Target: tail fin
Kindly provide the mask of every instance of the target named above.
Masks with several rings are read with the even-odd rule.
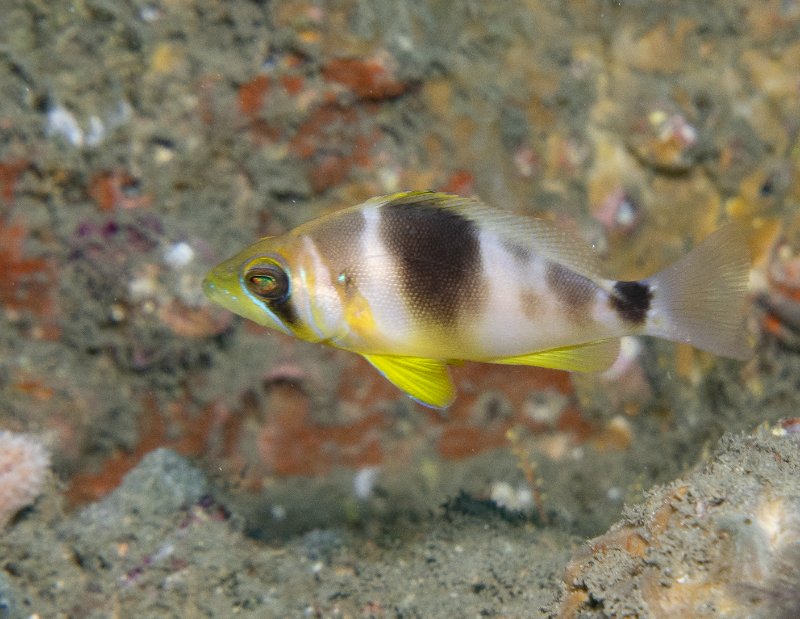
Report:
[[[688,254],[674,264],[645,281],[653,292],[652,304],[647,319],[645,333],[679,342],[684,342],[718,355],[743,360],[749,358],[752,352],[748,343],[744,320],[745,305],[750,259],[746,238],[737,224],[729,224],[716,231]]]

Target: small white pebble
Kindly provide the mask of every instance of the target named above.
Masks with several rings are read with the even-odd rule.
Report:
[[[151,563],[157,563],[164,560],[169,557],[173,554],[175,549],[173,544],[169,543],[166,543],[155,552],[151,557]]]
[[[109,131],[124,125],[133,117],[133,107],[125,100],[118,101],[117,106],[106,118],[106,124]]]
[[[523,404],[523,411],[526,417],[538,423],[554,426],[557,421],[568,404],[568,400],[567,396],[553,389],[545,389],[547,390],[533,392],[526,399]]]
[[[158,289],[158,283],[155,278],[145,274],[145,275],[134,277],[128,284],[128,290],[132,300],[137,301],[145,300],[154,296]]]
[[[96,146],[100,144],[106,135],[106,130],[102,120],[97,115],[92,115],[89,119],[89,124],[88,129],[85,135],[85,142],[87,146]]]
[[[513,501],[514,491],[511,485],[506,482],[496,482],[491,486],[490,496],[491,500],[498,506],[508,506]]]
[[[191,246],[185,242],[178,242],[168,247],[164,253],[164,259],[168,266],[174,269],[182,268],[188,265],[194,259],[195,253]]]
[[[354,493],[358,499],[365,500],[369,498],[372,493],[377,478],[380,470],[379,467],[364,467],[355,474],[353,480],[353,487]]]
[[[533,497],[530,489],[523,485],[521,485],[515,488],[510,484],[506,482],[495,482],[491,488],[490,498],[495,504],[508,510],[520,512],[530,510],[533,505]]]
[[[140,11],[140,18],[144,21],[150,23],[157,21],[161,16],[161,12],[158,8],[151,6],[144,6]]]
[[[157,146],[154,150],[154,159],[156,163],[162,164],[167,163],[173,159],[175,154],[173,150],[169,148],[162,146]]]
[[[82,146],[84,142],[84,133],[74,115],[64,107],[60,105],[55,105],[50,108],[47,113],[47,133],[51,135],[60,136],[64,138],[74,146]]]
[[[121,304],[115,303],[110,306],[110,316],[111,320],[115,323],[121,323],[126,319],[127,313],[124,306]]]
[[[397,44],[399,48],[405,51],[412,51],[414,48],[414,39],[404,34],[398,34],[395,39]]]

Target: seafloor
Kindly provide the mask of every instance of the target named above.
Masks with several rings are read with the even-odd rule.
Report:
[[[0,0],[0,430],[30,435],[51,453],[51,471],[40,497],[0,529],[0,617],[796,617],[800,613],[800,341],[800,1],[641,2],[600,0],[263,2],[198,0]],[[460,396],[445,415],[416,406],[352,354],[298,342],[235,318],[203,297],[199,284],[206,269],[260,236],[282,232],[314,216],[400,189],[434,189],[478,196],[495,207],[550,218],[601,250],[610,273],[627,279],[650,274],[681,255],[725,221],[738,221],[747,232],[753,257],[747,326],[755,353],[743,364],[664,342],[630,339],[614,372],[587,377],[527,368],[467,364],[455,369]],[[22,483],[13,461],[0,468],[0,486]]]

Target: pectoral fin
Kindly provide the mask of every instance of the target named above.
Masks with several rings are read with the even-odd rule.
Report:
[[[450,378],[446,363],[433,359],[398,356],[376,355],[363,355],[383,376],[400,389],[422,404],[432,407],[442,409],[450,405],[455,397],[455,388]]]
[[[618,356],[620,344],[618,339],[608,339],[572,346],[562,347],[518,356],[492,360],[491,363],[515,365],[528,365],[561,370],[585,372],[596,372],[608,369]]]

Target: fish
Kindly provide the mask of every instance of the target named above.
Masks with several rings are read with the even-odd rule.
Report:
[[[262,238],[211,270],[202,283],[205,294],[213,301],[239,315],[290,336],[359,354],[397,387],[423,405],[445,410],[457,394],[448,367],[465,361],[532,366],[593,373],[607,369],[618,356],[621,336],[646,335],[686,343],[720,356],[743,360],[752,355],[743,325],[750,260],[744,235],[736,224],[725,224],[675,263],[648,278],[632,281],[605,278],[593,247],[548,221],[492,208],[477,199],[429,191],[410,191],[375,197],[361,204],[323,215],[281,235]]]

